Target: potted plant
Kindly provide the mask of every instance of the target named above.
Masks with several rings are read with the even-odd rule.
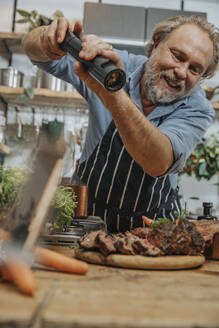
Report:
[[[48,25],[54,20],[64,16],[62,12],[60,10],[56,10],[52,15],[52,18],[46,16],[38,13],[36,10],[33,10],[29,12],[25,10],[19,9],[16,10],[16,11],[22,18],[17,20],[16,23],[24,24],[24,23],[28,24],[28,31],[30,31],[35,28],[44,25]]]
[[[190,176],[194,175],[199,182],[202,179],[210,180],[214,175],[219,173],[219,130],[217,133],[207,138],[202,138],[202,142],[199,143],[194,150],[188,159],[187,158],[186,164],[181,174],[186,174]]]
[[[19,191],[27,176],[27,170],[15,168],[7,167],[5,167],[1,165],[0,168],[0,208],[1,218],[4,218],[7,212],[15,203],[16,202]]]
[[[19,201],[19,193],[22,186],[25,182],[28,177],[29,173],[27,169],[23,169],[1,166],[0,167],[0,208],[1,218],[0,220],[1,224],[4,224],[7,212]],[[51,211],[52,215],[48,219],[49,222],[53,229],[63,230],[64,227],[70,226],[75,214],[74,210],[77,206],[76,195],[73,189],[65,186],[58,186],[53,199],[51,206]]]
[[[63,231],[64,229],[72,224],[72,219],[74,218],[75,214],[75,209],[77,206],[77,198],[73,188],[66,186],[59,186],[54,196],[51,208],[51,214],[49,220],[51,224],[53,229],[60,231]]]

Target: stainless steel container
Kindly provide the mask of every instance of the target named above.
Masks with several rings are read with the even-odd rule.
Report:
[[[23,87],[26,88],[42,88],[42,83],[44,72],[42,70],[38,69],[36,73],[36,75],[24,75],[23,80]]]
[[[63,81],[60,79],[55,77],[48,73],[44,72],[43,75],[42,87],[45,88],[55,91],[65,91],[65,81]]]
[[[36,86],[37,77],[35,76],[24,75],[23,80],[22,86],[25,88],[35,88]]]
[[[11,87],[19,87],[22,85],[23,73],[22,73],[15,68],[10,66],[11,67],[1,69],[2,80],[1,83],[3,85]]]

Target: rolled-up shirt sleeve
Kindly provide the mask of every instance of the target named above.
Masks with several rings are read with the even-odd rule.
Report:
[[[204,96],[199,98],[199,105],[198,102],[198,98],[189,99],[189,101],[182,105],[164,119],[158,128],[170,139],[172,145],[174,157],[174,162],[165,174],[177,173],[181,171],[183,168],[187,159],[206,132],[213,120],[215,113],[210,103]]]
[[[92,98],[93,92],[89,89],[83,81],[75,74],[74,70],[74,66],[76,62],[76,61],[70,54],[66,54],[68,55],[64,56],[59,60],[53,60],[46,62],[42,62],[32,61],[33,64],[44,71],[51,74],[52,75],[73,85],[76,90],[88,101],[90,96],[92,100]],[[116,51],[120,56],[125,68],[127,68],[128,56],[128,55],[127,51],[122,51],[116,50]]]

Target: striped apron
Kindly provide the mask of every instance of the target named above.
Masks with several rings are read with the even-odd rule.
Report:
[[[82,181],[88,186],[89,193],[88,200],[88,215],[100,216],[106,224],[109,232],[123,232],[138,227],[144,226],[142,219],[142,214],[154,219],[164,217],[174,220],[177,212],[180,213],[181,209],[178,197],[178,188],[174,190],[171,187],[168,175],[160,177],[153,177],[147,174],[133,159],[126,150],[113,120],[102,138],[92,154],[87,160],[79,164],[77,169],[77,173]]]

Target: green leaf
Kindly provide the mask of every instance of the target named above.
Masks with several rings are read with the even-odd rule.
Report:
[[[157,228],[162,225],[173,222],[169,219],[167,218],[159,218],[157,219],[156,219],[152,225],[152,228],[156,229]]]
[[[29,23],[30,19],[29,21],[29,18],[26,18],[22,19],[16,20],[16,23]]]
[[[198,157],[202,156],[204,153],[204,149],[205,149],[203,144],[198,144],[195,149],[194,152],[194,154]]]
[[[36,18],[38,14],[39,13],[35,10],[31,11],[30,15],[34,18]]]
[[[219,170],[219,156],[217,156],[216,161],[217,166],[217,170]]]
[[[24,88],[24,93],[18,96],[17,99],[17,100],[22,102],[27,101],[34,98],[34,89],[32,88]]]
[[[41,20],[41,25],[49,25],[50,23],[50,18],[47,17],[43,15],[39,15],[39,19]]]
[[[16,9],[16,13],[17,11],[21,16],[29,18],[27,17],[30,17],[30,13],[29,12],[24,10]]]
[[[210,151],[208,152],[210,157],[213,158],[215,158],[216,152],[215,154],[215,149],[213,148],[208,150]]]
[[[213,160],[207,156],[206,159],[207,165],[211,168],[215,168],[216,166],[216,162],[213,158]]]
[[[29,98],[26,94],[22,94],[18,96],[17,99],[17,100],[22,102],[25,101],[29,100]]]
[[[201,163],[201,165],[199,167],[199,171],[198,169],[199,174],[204,176],[208,176],[208,172],[206,168],[207,167],[207,163],[205,162]]]
[[[29,99],[34,99],[34,89],[32,88],[25,88],[25,90],[24,88],[25,92]]]

